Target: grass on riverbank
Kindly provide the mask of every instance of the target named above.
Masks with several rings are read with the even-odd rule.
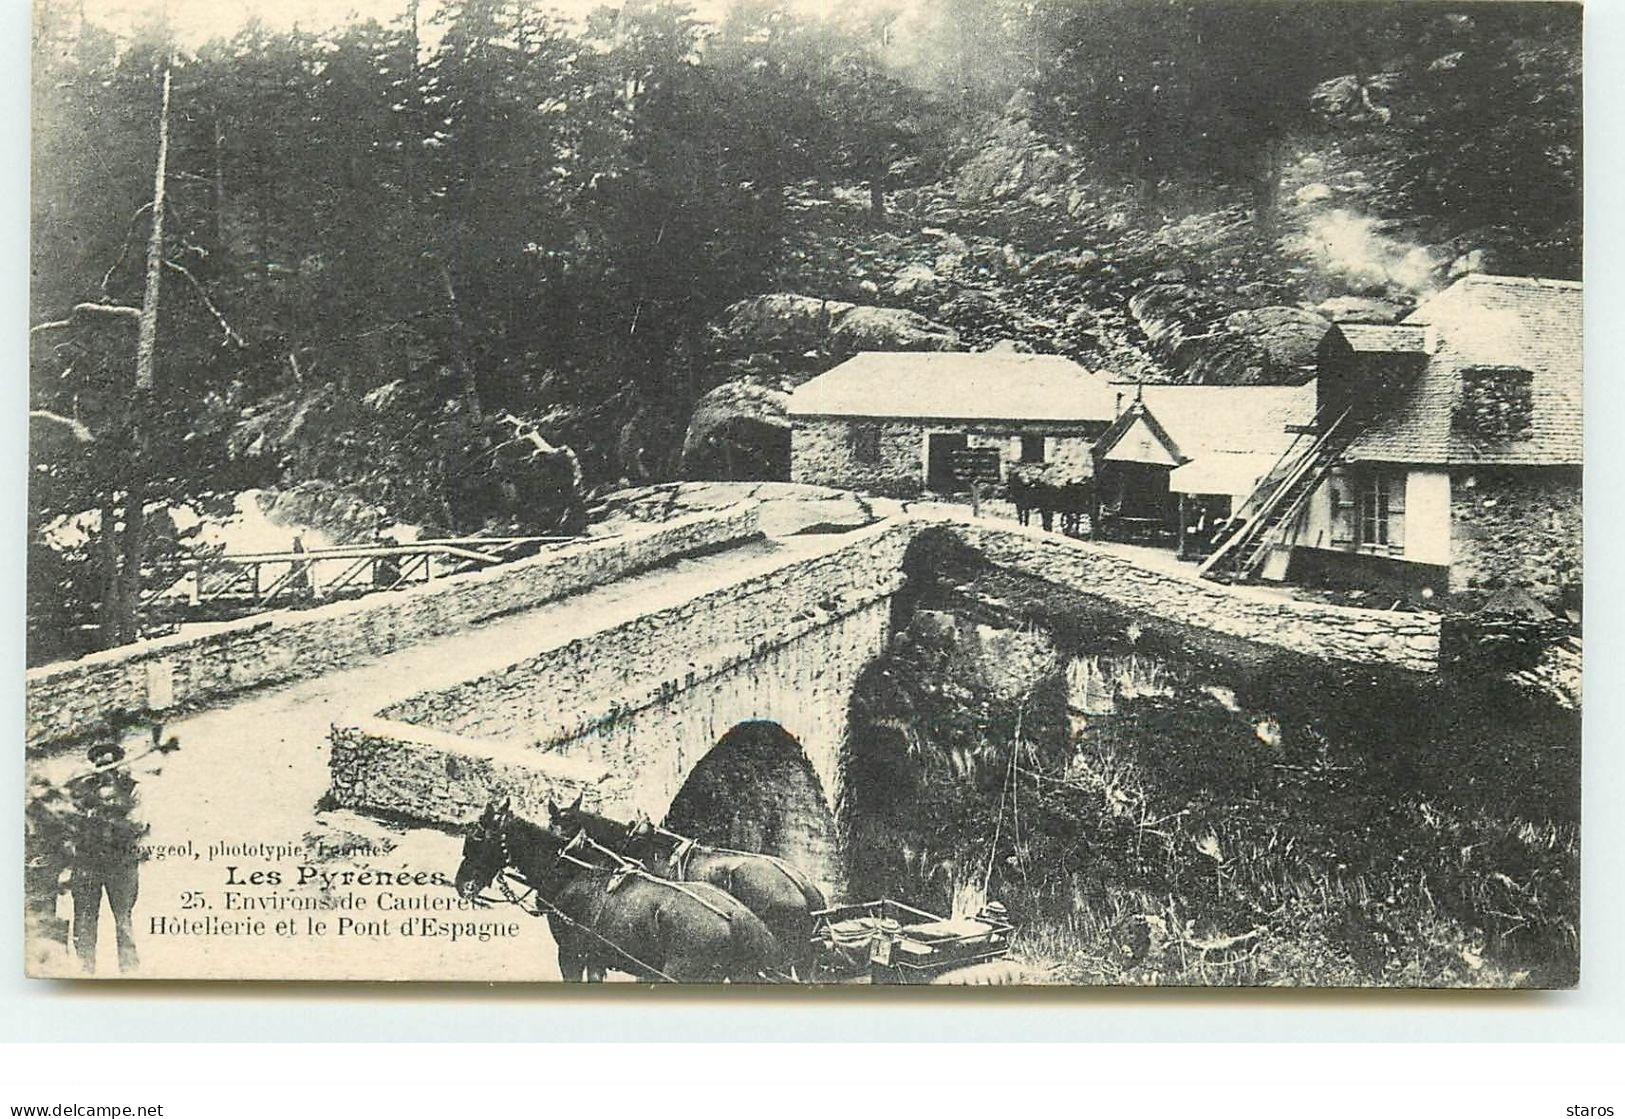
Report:
[[[854,883],[945,907],[981,888],[1007,905],[1021,924],[1017,951],[1049,979],[1075,983],[1447,986],[1566,986],[1578,973],[1579,716],[1491,678],[1419,679],[1248,651],[1234,658],[1177,627],[1141,625],[1082,595],[1003,574],[972,571],[922,601],[977,624],[908,629],[861,689],[854,710],[855,765]],[[1047,617],[1057,646],[1054,679],[1006,701],[965,673],[977,658],[957,655],[950,645],[999,620],[1021,629]],[[1067,714],[1066,695],[1082,686],[1097,702]]]

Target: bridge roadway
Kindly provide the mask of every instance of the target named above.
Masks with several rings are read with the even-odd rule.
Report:
[[[455,872],[461,838],[425,828],[390,828],[351,813],[315,810],[328,787],[327,736],[331,722],[348,711],[374,711],[411,694],[511,664],[529,649],[596,631],[730,584],[755,567],[837,549],[844,536],[815,534],[758,541],[712,555],[688,559],[311,680],[258,690],[215,707],[177,716],[166,727],[180,739],[182,750],[163,759],[161,774],[142,777],[140,792],[153,846],[192,843],[196,856],[147,861],[142,869],[135,923],[143,977],[396,980],[417,975],[443,980],[557,980],[553,947],[544,922],[526,918],[507,906],[426,914],[453,921],[520,922],[520,950],[511,939],[424,943],[399,936],[400,920],[424,911],[381,913],[371,906],[381,892],[412,898],[450,898],[446,887],[353,888],[369,900],[369,911],[311,913],[330,927],[327,936],[308,935],[304,912],[228,912],[227,866],[236,866],[239,880],[256,870],[277,870],[290,882],[302,859],[208,858],[210,844],[393,843],[387,855],[323,861],[320,868]],[[259,916],[270,931],[279,919],[294,918],[295,935],[225,936],[153,935],[153,917],[194,918],[208,915],[236,919]],[[390,936],[337,935],[340,916],[361,920],[391,919]],[[104,908],[98,974],[116,975],[111,918]],[[244,896],[291,895],[285,887],[241,887]],[[189,890],[201,893],[207,908],[183,909]],[[73,974],[65,960],[46,965],[55,974]]]

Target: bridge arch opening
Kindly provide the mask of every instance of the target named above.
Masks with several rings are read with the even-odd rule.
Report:
[[[799,741],[777,722],[753,719],[733,726],[694,768],[672,802],[663,826],[709,845],[777,855],[804,870],[837,895],[845,888],[845,870],[837,822],[830,800]]]

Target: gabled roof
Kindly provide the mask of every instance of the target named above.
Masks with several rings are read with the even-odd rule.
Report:
[[[793,390],[788,409],[792,416],[856,417],[958,420],[1031,420],[1110,423],[1116,413],[1117,391],[1106,379],[1061,356],[997,352],[973,353],[933,352],[863,352]]]
[[[1389,403],[1379,420],[1352,442],[1347,456],[1354,460],[1449,465],[1578,465],[1582,460],[1582,286],[1578,282],[1475,274],[1465,277],[1418,308],[1403,323],[1407,326],[1433,328],[1438,340],[1435,352],[1417,378]],[[1461,394],[1463,370],[1490,366],[1521,368],[1531,372],[1531,421],[1525,435],[1491,440],[1454,429],[1453,418]]]
[[[1349,322],[1338,324],[1332,329],[1342,335],[1355,353],[1413,353],[1420,354],[1426,352],[1426,328],[1418,324],[1374,324]]]
[[[1186,460],[1177,444],[1142,401],[1135,399],[1099,438],[1093,453],[1103,461],[1136,462],[1157,465],[1176,466]]]

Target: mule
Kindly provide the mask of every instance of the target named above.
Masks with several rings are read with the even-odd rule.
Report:
[[[827,906],[824,894],[802,871],[776,856],[703,846],[658,828],[644,816],[629,824],[582,810],[579,796],[573,805],[561,808],[549,801],[550,822],[554,828],[569,835],[582,831],[597,844],[641,862],[655,875],[677,881],[712,884],[738,899],[764,922],[784,950],[783,965],[803,977],[808,976],[814,953],[815,913]]]
[[[666,882],[632,865],[600,866],[576,856],[582,845],[513,813],[509,799],[491,801],[466,838],[454,885],[460,897],[473,899],[508,869],[516,871],[547,917],[557,946],[559,969],[564,981],[602,981],[606,970],[618,970],[642,979],[689,983],[769,981],[784,952],[765,924],[742,903],[710,884]],[[522,901],[504,885],[510,901]]]

